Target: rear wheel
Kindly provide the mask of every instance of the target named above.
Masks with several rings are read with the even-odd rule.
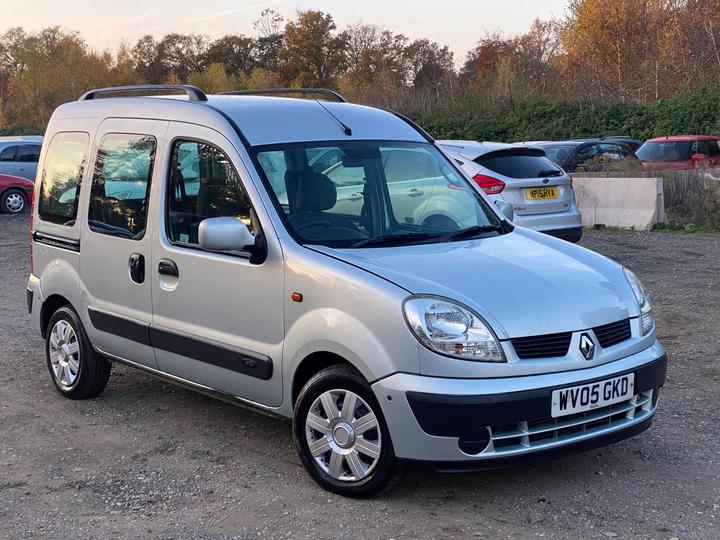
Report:
[[[2,195],[2,200],[0,204],[0,208],[3,213],[15,214],[20,213],[25,209],[27,205],[26,196],[21,190],[12,188],[6,191]]]
[[[72,308],[68,306],[63,306],[56,311],[51,318],[46,331],[46,356],[48,369],[57,390],[64,396],[71,399],[83,399],[95,397],[103,391],[109,379],[111,368],[110,362],[96,353],[90,343],[80,319]]]
[[[314,375],[303,388],[296,403],[293,425],[295,443],[303,464],[315,481],[327,490],[349,497],[368,497],[389,486],[397,475],[397,464],[388,430],[379,405],[365,379],[354,369],[344,366],[332,366]]]

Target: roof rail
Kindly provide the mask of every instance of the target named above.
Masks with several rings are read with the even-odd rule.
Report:
[[[190,101],[207,101],[207,96],[202,90],[194,86],[188,85],[154,84],[146,85],[134,85],[102,88],[90,90],[81,96],[78,101],[92,100],[103,94],[111,94],[135,92],[181,91],[185,91]]]
[[[337,102],[348,102],[342,95],[335,91],[322,88],[266,88],[264,89],[251,89],[222,92],[219,95],[263,95],[286,94],[302,94],[300,95],[317,94],[328,97]]]

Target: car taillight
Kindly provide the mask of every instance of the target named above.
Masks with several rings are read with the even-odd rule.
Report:
[[[494,195],[498,194],[502,192],[505,186],[504,182],[496,178],[480,174],[476,174],[473,179],[477,184],[486,194],[490,195]]]
[[[569,179],[571,188],[573,187],[573,178],[571,174],[567,174],[567,175]]]

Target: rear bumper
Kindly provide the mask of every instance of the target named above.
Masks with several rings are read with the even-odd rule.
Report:
[[[563,212],[548,214],[524,215],[516,215],[513,221],[514,224],[557,237],[568,241],[575,242],[579,241],[582,235],[582,217],[577,207],[573,203],[568,210]]]
[[[372,385],[381,406],[391,434],[396,455],[403,459],[432,463],[434,468],[447,469],[454,463],[462,470],[505,467],[512,464],[539,460],[596,447],[628,437],[647,429],[655,412],[660,388],[665,380],[667,358],[661,345],[657,342],[649,348],[619,360],[588,369],[541,375],[492,379],[446,379],[397,373]],[[551,395],[554,390],[612,378],[627,373],[635,373],[635,395],[627,401],[607,407],[556,419],[551,418]]]
[[[30,315],[32,327],[39,333],[41,333],[41,318],[42,304],[44,300],[40,284],[40,279],[32,273],[28,279],[26,287],[26,297],[28,312]]]
[[[559,229],[544,231],[545,233],[558,238],[574,243],[578,242],[582,237],[583,232],[582,227],[572,227],[574,228]]]

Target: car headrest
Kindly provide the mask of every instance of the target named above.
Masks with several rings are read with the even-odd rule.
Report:
[[[302,173],[298,181],[297,195],[295,205],[296,210],[300,212],[314,212],[327,210],[335,206],[337,199],[337,191],[335,185],[326,175],[312,171]]]

